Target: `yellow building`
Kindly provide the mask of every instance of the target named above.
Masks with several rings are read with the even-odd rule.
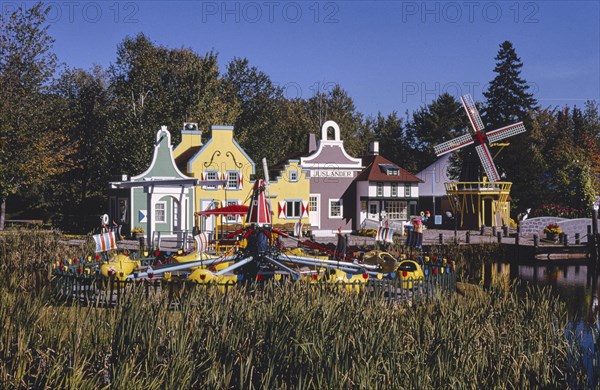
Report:
[[[273,214],[272,219],[273,226],[285,225],[289,229],[291,225],[300,220],[306,228],[310,227],[309,210],[310,179],[306,177],[306,171],[301,168],[299,160],[290,159],[276,167],[277,175],[270,180],[269,197]]]
[[[201,181],[195,190],[194,210],[198,212],[235,204],[249,204],[252,189],[254,184],[255,164],[235,140],[233,126],[211,126],[211,134],[205,144],[202,143],[202,133],[194,123],[187,123],[181,133],[181,143],[174,149],[173,154],[177,165],[182,172]],[[295,222],[301,221],[305,227],[309,227],[309,202],[310,182],[302,168],[299,159],[291,159],[273,168],[267,197],[272,209],[272,225],[290,230]],[[214,217],[196,217],[195,224],[201,231],[214,232],[217,226],[225,226],[225,230],[234,225],[244,223],[243,217],[222,217],[218,220]]]
[[[196,188],[194,206],[195,211],[203,211],[235,204],[247,204],[252,186],[251,177],[255,172],[255,164],[235,140],[233,136],[234,126],[211,126],[211,132],[210,137],[206,143],[202,144],[202,131],[197,130],[197,125],[187,123],[181,133],[181,142],[175,149],[173,153],[178,167],[189,176],[202,180]],[[221,217],[222,221],[217,221],[216,217],[196,217],[195,224],[201,231],[214,232],[218,222],[231,225],[244,222],[241,217]]]

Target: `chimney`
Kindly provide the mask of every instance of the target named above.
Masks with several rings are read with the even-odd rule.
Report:
[[[198,128],[198,124],[191,122],[186,122],[181,132],[181,141],[180,145],[184,146],[186,149],[197,146],[202,146],[201,136],[202,132]]]
[[[308,146],[308,153],[310,154],[316,151],[318,147],[317,146],[317,142],[316,135],[312,133],[309,133]]]
[[[379,155],[379,142],[377,141],[372,141],[369,146],[369,154],[372,155]]]

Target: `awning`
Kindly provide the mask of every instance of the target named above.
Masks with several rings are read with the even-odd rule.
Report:
[[[213,216],[245,216],[248,212],[249,206],[243,205],[230,205],[224,207],[206,210],[204,211],[196,212],[196,216],[206,216],[204,217]]]

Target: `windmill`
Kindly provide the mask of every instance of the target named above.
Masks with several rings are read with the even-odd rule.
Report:
[[[493,161],[488,145],[498,141],[526,131],[525,126],[520,122],[490,131],[484,132],[484,125],[471,95],[463,95],[461,99],[474,132],[463,135],[435,146],[434,151],[438,157],[451,152],[456,151],[471,144],[475,144],[475,148],[489,182],[455,182],[445,183],[448,196],[454,215],[460,214],[460,227],[478,228],[483,225],[499,226],[507,223],[510,207],[508,199],[512,182],[500,182],[500,176]]]
[[[486,141],[492,143],[526,131],[526,129],[522,122],[515,123],[492,131],[484,132],[484,126],[478,111],[471,95],[463,95],[461,100],[474,130],[474,134],[466,134],[438,145],[434,146],[434,151],[438,157],[451,152],[456,151],[464,147],[475,143],[476,150],[489,181],[493,183],[500,180],[500,177],[494,163]]]

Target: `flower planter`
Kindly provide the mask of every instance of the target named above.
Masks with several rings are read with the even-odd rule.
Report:
[[[556,241],[558,238],[558,233],[546,233],[546,239],[550,241]]]

